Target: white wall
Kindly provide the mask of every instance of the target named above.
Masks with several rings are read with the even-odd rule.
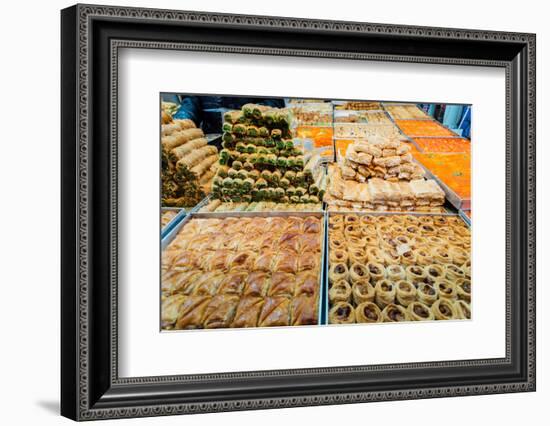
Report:
[[[68,1],[53,0],[46,2],[3,2],[1,26],[2,60],[0,84],[1,125],[0,130],[0,186],[2,201],[0,228],[1,253],[0,272],[0,316],[2,327],[0,374],[1,419],[3,424],[59,424],[69,422],[58,416],[59,372],[59,35],[59,9],[71,5]],[[363,419],[371,424],[406,423],[412,425],[444,421],[447,426],[473,424],[481,417],[499,425],[521,424],[543,414],[543,406],[550,398],[550,371],[546,364],[550,331],[549,316],[543,303],[550,293],[547,287],[548,275],[544,268],[550,253],[545,244],[549,235],[547,222],[549,203],[543,198],[546,187],[550,184],[550,173],[544,162],[550,151],[547,145],[550,135],[545,119],[550,113],[548,90],[550,29],[540,0],[487,2],[464,0],[459,2],[394,0],[390,2],[315,1],[311,9],[303,2],[281,0],[255,2],[210,0],[113,1],[103,0],[102,4],[120,4],[136,6],[375,22],[514,31],[537,32],[539,173],[538,174],[539,207],[538,218],[538,393],[307,408],[134,420],[132,424],[198,424],[238,423],[242,425],[293,424],[315,420],[321,424],[351,423]]]

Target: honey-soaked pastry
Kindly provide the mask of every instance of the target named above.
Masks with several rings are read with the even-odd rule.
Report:
[[[295,289],[296,277],[294,274],[282,272],[274,272],[271,277],[269,290],[268,291],[268,296],[282,296],[291,297],[294,293]]]
[[[464,226],[464,223],[460,217],[456,216],[447,216],[448,224],[451,226]]]
[[[439,226],[447,226],[449,222],[448,221],[446,217],[444,216],[437,215],[432,217],[433,223],[434,225]]]
[[[313,216],[309,216],[304,219],[302,226],[302,232],[307,233],[320,233],[321,231],[321,219]]]
[[[329,259],[331,263],[337,263],[341,262],[347,264],[349,256],[347,250],[338,249],[336,250],[331,250],[329,254]]]
[[[434,315],[430,307],[419,301],[414,301],[407,306],[407,311],[411,320],[414,321],[425,321],[434,320]]]
[[[460,266],[464,264],[465,262],[469,260],[470,256],[468,252],[466,250],[459,247],[452,247],[449,249],[449,253],[452,259],[452,261],[455,265]]]
[[[349,272],[348,268],[346,264],[341,262],[331,264],[329,271],[329,282],[334,283],[343,280],[349,280]]]
[[[457,292],[456,285],[452,282],[448,280],[442,280],[435,283],[436,291],[438,292],[440,300],[442,298],[446,299],[453,300],[457,298]]]
[[[459,300],[454,302],[454,306],[456,313],[456,318],[459,319],[471,319],[471,313],[470,304],[466,302],[463,300]]]
[[[381,242],[380,241],[376,235],[365,235],[364,238],[365,243],[367,247],[371,246],[373,247],[377,247],[379,246]]]
[[[418,253],[414,250],[408,250],[404,252],[403,252],[401,256],[401,263],[405,266],[413,265],[418,263],[417,254]]]
[[[423,266],[428,265],[433,263],[433,257],[431,253],[431,250],[426,246],[420,246],[422,247],[418,247],[414,250],[416,257],[416,263],[419,265]]]
[[[270,283],[270,275],[266,272],[260,270],[251,272],[246,278],[243,292],[243,296],[252,296],[261,297],[266,296]]]
[[[214,296],[217,292],[220,285],[224,278],[224,274],[221,272],[205,272],[201,277],[201,278],[194,287],[193,295],[200,296]]]
[[[345,280],[341,280],[333,284],[329,290],[329,301],[333,304],[337,302],[351,302],[352,289],[349,283]]]
[[[290,304],[290,325],[294,326],[305,325],[314,325],[318,324],[318,302],[316,298],[303,295],[293,298]]]
[[[432,254],[434,262],[434,263],[447,264],[452,263],[452,258],[447,248],[440,246],[432,248]]]
[[[377,263],[384,265],[386,264],[386,259],[385,259],[383,251],[377,247],[373,247],[369,246],[366,251],[367,253],[368,262],[372,262]]]
[[[428,244],[428,240],[424,237],[420,236],[416,236],[413,238],[411,238],[411,245],[416,249],[418,249],[422,247],[426,247]]]
[[[277,251],[270,249],[263,249],[256,258],[253,267],[254,270],[268,272],[273,271],[275,267],[275,262],[277,255]]]
[[[367,301],[358,304],[355,310],[355,317],[357,323],[373,323],[382,322],[382,314],[380,308],[374,303]]]
[[[396,292],[396,298],[397,302],[403,306],[407,307],[411,303],[415,301],[417,296],[417,290],[415,286],[411,282],[404,280],[400,280],[395,282]]]
[[[415,225],[409,224],[405,226],[406,235],[410,237],[411,238],[413,238],[421,234],[419,227]]]
[[[300,252],[301,234],[298,232],[286,232],[280,235],[278,248],[286,252],[288,251],[296,253]]]
[[[348,250],[348,263],[350,264],[355,263],[359,263],[364,264],[368,262],[368,257],[367,252],[364,248],[356,247],[350,247]]]
[[[392,221],[392,219],[390,216],[380,215],[379,216],[375,216],[376,223],[380,225],[390,225]]]
[[[329,224],[333,224],[344,223],[344,216],[342,215],[331,215],[329,218]]]
[[[430,236],[426,236],[426,240],[427,244],[428,245],[432,247],[441,247],[448,248],[449,246],[448,240],[442,238],[435,235],[428,235]]]
[[[198,283],[199,285],[204,278],[202,271],[194,270],[192,271],[188,271],[182,272],[173,277],[173,279],[167,281],[172,283],[171,289],[171,293],[178,293],[186,295],[192,295]]]
[[[368,280],[362,280],[364,281],[359,281],[353,284],[352,289],[352,294],[353,302],[358,305],[364,302],[373,302],[375,298],[375,294],[376,294],[374,286],[370,284]]]
[[[216,295],[210,301],[204,311],[203,322],[204,328],[225,328],[229,327],[234,317],[239,300],[239,296],[228,294]]]
[[[204,315],[205,310],[211,299],[211,297],[205,296],[187,296],[180,307],[178,318],[175,325],[175,329],[196,329],[203,328],[203,324],[202,320]]]
[[[456,280],[465,278],[465,274],[461,268],[453,264],[447,264],[446,267],[446,273],[445,278],[450,281],[455,282]]]
[[[426,279],[427,275],[426,271],[423,266],[415,265],[410,265],[406,267],[406,279],[416,285],[422,282]]]
[[[345,249],[347,248],[344,236],[340,238],[335,236],[331,238],[329,238],[329,246],[331,250],[341,249]]]
[[[358,215],[356,214],[349,214],[344,216],[344,222],[346,225],[349,224],[354,224],[352,225],[358,224],[360,223],[360,219]]]
[[[205,262],[207,264],[201,269],[211,271],[221,271],[223,272],[227,270],[227,266],[231,257],[234,255],[234,252],[226,249],[222,249],[211,252],[213,253],[209,256],[205,257],[204,261],[200,263],[204,264]]]
[[[456,312],[453,301],[442,298],[444,299],[439,299],[435,301],[431,307],[432,312],[436,320],[447,320],[456,318]]]
[[[465,226],[453,226],[453,230],[455,234],[464,237],[470,237],[471,233],[469,229]]]
[[[376,223],[376,220],[374,216],[370,215],[363,215],[361,216],[360,217],[360,224],[363,225],[371,225]]]
[[[384,260],[386,265],[399,265],[400,261],[401,261],[401,257],[397,251],[398,250],[396,250],[392,248],[390,249],[384,250],[383,255]]]
[[[341,231],[343,237],[344,222],[342,221],[333,221],[334,217],[331,217],[329,220],[329,226],[328,224],[329,233],[335,231]]]
[[[320,286],[318,277],[316,272],[306,271],[296,274],[295,281],[294,297],[301,295],[306,295],[311,297],[317,295],[319,291]]]
[[[274,266],[273,270],[277,272],[294,273],[298,272],[298,260],[296,254],[289,252],[284,252],[280,251],[275,260]]]
[[[242,297],[239,302],[237,306],[236,311],[231,327],[234,328],[257,327],[258,323],[258,319],[259,315],[264,303],[264,299],[260,297]]]
[[[398,265],[390,265],[386,267],[386,274],[388,279],[395,282],[397,281],[406,279],[406,275],[405,270],[402,266]]]
[[[172,265],[175,270],[182,271],[187,271],[196,269],[199,267],[201,259],[196,252],[187,250],[185,250],[180,252],[174,256],[172,261]]]
[[[440,236],[447,238],[447,239],[450,243],[449,237],[454,235],[454,232],[452,228],[448,226],[441,226],[437,228],[437,235]]]
[[[429,265],[424,268],[427,274],[426,282],[433,284],[438,281],[443,279],[446,275],[446,265],[442,264],[432,264],[430,265]]]
[[[419,216],[418,219],[418,223],[419,221],[420,225],[429,225],[433,226],[434,224],[433,218],[430,216]]]
[[[382,309],[389,304],[394,303],[396,294],[396,287],[393,282],[386,279],[384,279],[377,282],[375,286],[375,301],[378,306]]]
[[[346,302],[336,302],[332,307],[329,312],[329,324],[351,324],[355,323],[355,311],[352,305]]]
[[[361,235],[361,226],[357,224],[346,224],[344,227],[344,236],[347,238],[355,236],[356,237],[360,237]]]
[[[391,303],[386,306],[382,311],[382,322],[401,322],[410,320],[409,315],[407,311],[404,307]]]
[[[405,225],[417,225],[420,223],[418,218],[416,216],[412,215],[406,215],[403,217]]]
[[[366,266],[360,263],[355,262],[350,265],[349,271],[349,280],[351,284],[367,279],[367,281],[370,277],[369,271]]]
[[[259,316],[258,326],[262,327],[277,326],[288,326],[290,323],[290,299],[283,296],[279,296],[275,297],[268,297],[264,299],[265,301]]]
[[[345,238],[348,246],[348,250],[350,248],[358,248],[362,249],[367,246],[367,241],[365,237],[355,236],[349,236]]]
[[[455,283],[457,294],[458,299],[463,300],[469,303],[470,303],[471,299],[471,283],[469,279],[458,279]]]
[[[308,252],[303,252],[298,256],[297,263],[297,272],[300,272],[310,270],[316,270],[319,265],[319,257],[318,253]]]
[[[174,294],[176,295],[169,296],[162,301],[161,308],[161,325],[162,329],[172,329],[177,320],[179,313],[180,308],[183,303],[185,299],[185,296],[180,294]]]
[[[383,264],[374,262],[369,262],[366,264],[370,277],[371,277],[371,281],[374,285],[377,281],[384,279],[386,276],[386,272],[384,267]]]
[[[237,270],[247,271],[252,269],[252,265],[254,264],[254,260],[256,259],[256,255],[251,251],[243,251],[241,252],[237,252],[234,256],[230,257],[227,263],[227,268],[234,271]]]
[[[424,235],[428,236],[431,235],[435,235],[437,234],[437,230],[435,226],[431,224],[424,224],[426,223],[419,225],[420,232]]]
[[[438,299],[437,291],[433,285],[425,283],[420,283],[417,288],[417,297],[418,301],[430,306]]]
[[[309,252],[320,252],[321,246],[320,234],[316,233],[306,233],[299,236],[298,242],[300,250],[300,253]]]
[[[246,279],[248,276],[248,272],[232,271],[225,275],[222,281],[218,290],[218,294],[242,294]]]

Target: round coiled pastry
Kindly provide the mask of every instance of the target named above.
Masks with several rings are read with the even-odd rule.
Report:
[[[434,247],[432,250],[432,254],[434,263],[446,264],[451,263],[452,259],[448,249],[444,247],[440,246],[438,247]]]
[[[448,216],[447,219],[448,219],[448,223],[450,226],[457,225],[461,225],[461,226],[465,223],[457,216]]]
[[[428,236],[432,236],[437,234],[437,230],[435,226],[432,224],[422,223],[419,227],[422,234],[423,235]]]
[[[331,250],[329,255],[329,259],[331,263],[340,263],[338,262],[344,263],[348,263],[349,256],[347,251],[342,249],[339,249],[335,250]]]
[[[349,271],[346,263],[338,262],[331,265],[329,271],[329,279],[331,283],[335,283],[342,280],[348,280],[349,276]]]
[[[435,301],[431,307],[432,312],[436,320],[448,320],[456,318],[456,311],[454,306],[454,302],[443,298],[444,299],[439,299]]]
[[[360,237],[361,235],[361,227],[357,224],[346,224],[344,228],[344,235],[348,238],[353,236]]]
[[[425,270],[423,266],[417,265],[410,265],[406,267],[406,279],[416,285],[421,282],[422,282],[426,279],[427,275]]]
[[[398,224],[395,224],[390,226],[390,232],[394,235],[404,234],[406,231],[404,227]]]
[[[414,301],[407,306],[407,311],[411,320],[414,321],[425,321],[434,320],[434,315],[430,307],[430,306],[418,301]]]
[[[344,221],[344,217],[341,215],[331,215],[329,219],[329,224],[343,223]]]
[[[453,235],[446,235],[447,242],[452,246],[463,247],[463,241],[462,237],[457,236]]]
[[[410,247],[414,246],[413,245],[411,238],[404,234],[397,234],[395,237],[395,239],[398,245],[406,245]]]
[[[330,249],[334,250],[339,249],[345,249],[346,247],[346,243],[345,238],[334,235],[329,238],[329,245]]]
[[[376,223],[376,220],[374,216],[368,215],[362,215],[360,218],[360,224],[363,225],[371,225]]]
[[[425,270],[427,274],[427,282],[432,284],[436,282],[445,278],[446,272],[446,265],[442,264],[431,264],[427,266],[426,265]]]
[[[417,297],[418,301],[430,306],[438,299],[437,291],[433,285],[425,283],[420,283],[417,288]]]
[[[355,262],[350,265],[349,271],[349,280],[351,284],[367,279],[370,279],[370,275],[368,269],[364,264]]]
[[[392,219],[390,216],[380,215],[378,216],[376,216],[376,222],[381,225],[389,225],[392,223]]]
[[[407,310],[403,307],[392,303],[387,305],[382,312],[382,318],[383,322],[401,322],[410,320]]]
[[[365,237],[378,237],[378,231],[375,225],[364,225],[362,226],[361,227],[361,235]]]
[[[409,250],[402,253],[401,258],[401,263],[406,266],[414,265],[418,263],[417,254],[418,253],[414,250]]]
[[[410,304],[416,300],[417,294],[417,290],[415,286],[411,282],[404,280],[400,280],[395,283],[396,289],[396,299],[399,304],[406,307]]]
[[[360,219],[358,215],[354,214],[349,214],[344,216],[344,222],[347,226],[347,224],[358,224],[360,223]]]
[[[373,235],[368,235],[364,237],[366,244],[367,248],[369,246],[378,247],[380,243],[376,233]]]
[[[375,298],[375,290],[374,286],[369,283],[367,279],[363,281],[360,281],[353,284],[352,289],[352,297],[355,304],[358,305],[365,302],[373,302]]]
[[[448,280],[441,280],[435,283],[436,292],[437,291],[440,299],[456,300],[457,296],[457,292],[456,285],[452,282]]]
[[[386,275],[388,279],[395,282],[400,280],[404,280],[406,277],[405,269],[400,265],[389,265],[386,269]]]
[[[329,301],[333,304],[337,302],[351,302],[352,288],[348,282],[344,280],[340,280],[332,285],[329,291]]]
[[[434,225],[439,226],[447,226],[449,222],[448,223],[447,217],[438,215],[432,217],[433,223]]]
[[[471,313],[470,304],[466,302],[463,300],[459,300],[454,303],[454,306],[456,314],[456,318],[459,319],[471,319]]]
[[[386,265],[399,265],[401,260],[401,256],[399,254],[396,249],[392,248],[390,249],[384,250],[383,254],[384,260]]]
[[[377,247],[373,247],[369,246],[366,250],[368,262],[374,262],[382,264],[385,264],[385,260],[383,251]]]
[[[379,307],[374,303],[367,301],[358,305],[355,309],[355,315],[357,323],[373,323],[382,322],[382,313]]]
[[[418,218],[416,216],[412,215],[405,215],[404,218],[404,223],[408,225],[417,225],[420,223]]]
[[[368,261],[368,257],[366,249],[358,247],[351,247],[348,249],[349,261],[350,264],[355,262],[364,264]]]
[[[453,225],[452,228],[455,234],[464,237],[470,237],[471,234],[470,229],[465,226],[459,225]]]
[[[468,261],[470,257],[469,252],[464,249],[463,249],[459,247],[453,246],[449,248],[449,253],[452,259],[452,261],[455,265],[459,266],[463,265],[466,261]]]
[[[432,226],[434,225],[433,218],[430,216],[426,215],[423,215],[418,217],[419,223],[422,225],[428,225]]]
[[[418,226],[417,225],[409,224],[405,226],[406,234],[407,235],[413,238],[419,235],[420,235],[420,230]]]
[[[471,281],[468,279],[458,279],[455,283],[456,286],[457,296],[459,300],[463,300],[469,303],[470,303],[471,299]]]
[[[414,251],[414,252],[416,256],[416,263],[420,265],[428,265],[433,263],[433,257],[431,253],[431,251],[428,246],[418,246]]]
[[[346,239],[348,246],[348,248],[353,247],[364,248],[366,245],[366,239],[365,237],[355,236],[348,236]]]
[[[446,267],[446,273],[445,278],[450,281],[455,282],[456,280],[465,278],[465,275],[463,270],[459,267],[453,264],[447,264]]]
[[[376,283],[375,288],[375,301],[378,306],[382,309],[387,305],[395,301],[396,291],[396,287],[393,282],[386,279],[382,279]]]
[[[471,279],[471,268],[470,266],[462,265],[461,268],[464,274],[464,278],[467,279]]]
[[[448,238],[449,236],[453,236],[454,234],[454,232],[452,228],[448,226],[442,226],[437,228],[437,235]]]
[[[424,246],[427,246],[428,242],[428,240],[424,237],[420,236],[416,236],[413,238],[411,238],[411,245],[412,247],[417,249]]]
[[[355,323],[355,311],[352,305],[346,302],[336,302],[332,307],[329,312],[329,324],[351,324]]]
[[[368,262],[366,265],[369,272],[369,274],[371,278],[371,282],[376,283],[376,282],[385,278],[385,270],[384,266],[380,263],[374,262]]]
[[[344,227],[344,223],[341,221],[339,222],[335,222],[333,223],[329,222],[328,229],[329,229],[329,233],[335,231],[341,232],[343,234]]]
[[[432,247],[440,247],[440,246],[444,247],[448,247],[448,242],[446,239],[433,235],[432,235],[424,237],[426,238],[427,246]]]

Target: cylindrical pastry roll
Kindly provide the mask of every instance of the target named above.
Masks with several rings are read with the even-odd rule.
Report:
[[[457,295],[458,299],[463,300],[469,303],[470,303],[471,299],[471,283],[469,279],[459,279],[455,282],[457,293]]]
[[[384,279],[377,282],[375,288],[375,301],[378,306],[382,309],[389,304],[395,302],[396,291],[396,287],[393,282],[386,279]]]
[[[444,279],[444,278],[446,274],[446,266],[441,264],[432,264],[425,267],[425,270],[427,274],[427,282],[433,284],[438,281]]]
[[[409,315],[407,311],[404,307],[391,303],[384,308],[382,312],[382,318],[383,322],[401,322],[410,320]]]
[[[451,263],[452,262],[452,258],[450,254],[448,249],[442,246],[437,246],[432,249],[432,254],[434,262],[434,263],[447,264]]]
[[[355,262],[350,265],[349,271],[349,280],[351,284],[370,278],[370,275],[366,266],[360,263]]]
[[[417,265],[409,265],[406,269],[406,274],[407,280],[411,282],[416,285],[422,282],[426,279],[427,275],[426,271],[425,271],[424,267]]]
[[[431,250],[426,246],[419,246],[414,250],[416,257],[416,263],[423,266],[428,265],[433,263],[433,257],[431,253]]]
[[[406,307],[410,304],[416,300],[417,289],[411,282],[404,280],[400,280],[395,283],[396,289],[396,300],[402,305]]]
[[[348,264],[348,260],[349,256],[347,250],[338,249],[336,250],[331,250],[329,255],[329,259],[331,263],[343,263]]]
[[[445,278],[449,280],[450,281],[455,282],[456,280],[465,278],[463,270],[459,267],[453,264],[447,264],[446,267],[446,273]]]
[[[454,303],[454,307],[456,312],[456,318],[459,319],[471,319],[471,313],[470,304],[468,303],[463,300],[459,300]]]
[[[456,313],[455,309],[454,304],[451,300],[446,299],[442,298],[444,299],[439,299],[432,304],[431,308],[432,312],[436,320],[447,320],[456,318]]]
[[[452,282],[448,280],[442,280],[435,283],[436,290],[438,293],[440,298],[451,300],[455,300],[457,297],[457,292],[456,285]]]
[[[409,314],[411,320],[415,321],[419,321],[434,320],[434,315],[430,307],[419,301],[415,301],[408,305],[407,310]]]
[[[342,280],[348,280],[349,276],[349,271],[346,263],[339,262],[337,263],[331,264],[329,271],[329,279],[331,283],[335,283]]]
[[[367,301],[358,305],[355,309],[355,315],[357,323],[371,323],[382,322],[382,314],[380,308],[374,303]]]
[[[398,265],[389,265],[386,269],[386,274],[388,279],[392,281],[396,282],[400,280],[404,280],[406,278],[406,274],[404,269],[402,266]]]
[[[348,250],[349,259],[349,263],[357,263],[366,264],[368,260],[368,256],[366,251],[364,248],[356,247],[349,247]]]
[[[470,257],[469,252],[464,249],[454,246],[449,249],[450,255],[454,264],[459,266],[464,264],[464,263],[470,259]]]
[[[338,302],[329,310],[329,324],[350,324],[355,323],[355,311],[352,305],[346,302]]]
[[[351,302],[352,289],[349,283],[344,280],[340,280],[339,282],[333,283],[329,291],[329,300],[333,305],[337,302]]]
[[[352,292],[353,300],[356,305],[366,302],[370,302],[374,301],[375,297],[375,290],[374,286],[369,283],[367,279],[363,281],[359,281],[352,285]]]
[[[384,279],[386,275],[385,269],[383,265],[380,263],[372,262],[368,262],[366,265],[373,284],[380,280]]]
[[[432,305],[436,301],[438,297],[436,289],[433,285],[424,283],[419,283],[417,290],[417,297],[419,301],[427,305]]]

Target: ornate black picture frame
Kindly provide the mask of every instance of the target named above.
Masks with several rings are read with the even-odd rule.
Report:
[[[531,34],[253,16],[83,5],[76,5],[61,12],[62,46],[62,268],[61,301],[62,309],[61,414],[72,419],[83,420],[255,409],[529,391],[535,391],[535,35]],[[236,53],[481,66],[505,68],[506,75],[506,354],[505,358],[391,365],[334,367],[294,370],[119,379],[117,360],[117,86],[117,58],[120,47],[227,52]]]

